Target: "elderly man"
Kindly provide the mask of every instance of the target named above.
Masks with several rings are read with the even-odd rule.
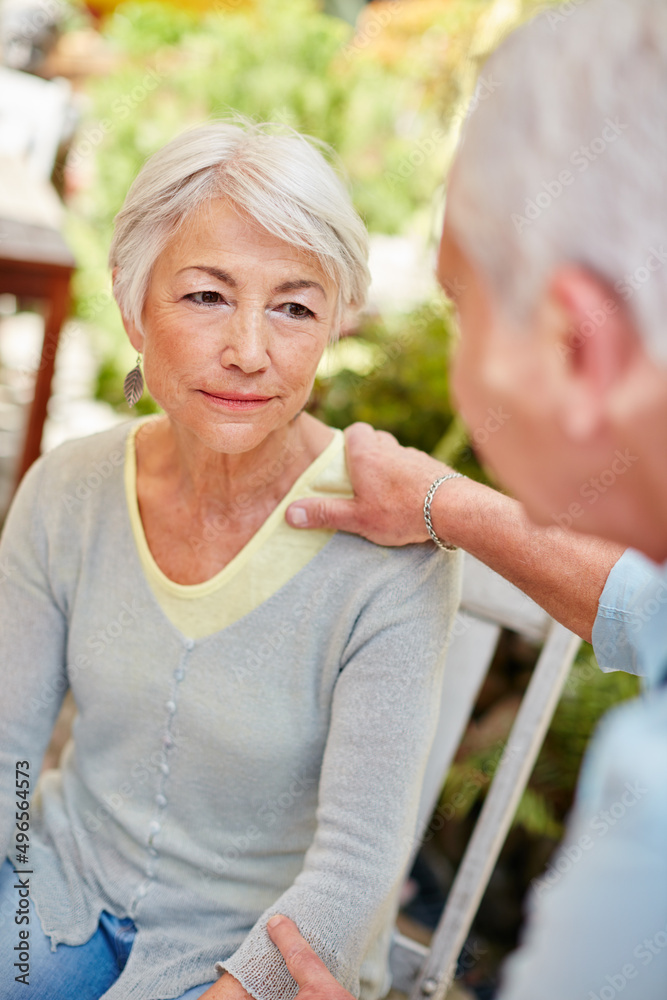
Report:
[[[667,995],[667,360],[666,181],[667,6],[662,0],[590,0],[582,6],[540,16],[508,39],[487,64],[499,87],[471,114],[452,174],[438,268],[442,285],[456,300],[462,336],[453,377],[458,402],[471,430],[483,425],[490,408],[502,407],[509,419],[482,446],[483,457],[541,527],[531,529],[511,502],[460,478],[440,485],[431,508],[434,531],[446,542],[466,545],[539,599],[552,613],[584,635],[590,626],[597,655],[608,668],[637,669],[648,678],[645,697],[615,710],[603,722],[587,754],[563,850],[579,847],[578,859],[555,885],[536,891],[523,944],[505,967],[501,1000],[663,1000]],[[425,492],[449,470],[361,425],[349,434],[357,499],[337,505],[300,502],[289,514],[293,525],[329,524],[394,544],[426,538],[419,522]],[[268,928],[301,988],[300,1000],[343,1000],[343,992],[285,919]],[[550,528],[554,524],[605,537],[609,546]],[[634,548],[618,560],[619,546]],[[574,600],[565,591],[575,581]]]

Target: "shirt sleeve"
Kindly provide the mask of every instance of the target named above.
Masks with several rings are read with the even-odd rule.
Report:
[[[600,668],[606,672],[619,670],[642,675],[645,671],[641,659],[639,645],[642,629],[652,608],[644,607],[643,595],[655,586],[657,568],[646,557],[628,548],[611,570],[600,598],[592,635],[593,648]],[[667,597],[659,611],[667,619]]]
[[[667,687],[608,713],[587,752],[575,808],[563,846],[544,872],[534,883],[527,932],[521,947],[506,963],[499,1000],[589,1000],[620,996],[625,1000],[664,1000],[667,987],[667,735]]]
[[[278,911],[290,917],[339,982],[357,996],[361,963],[392,914],[414,841],[422,778],[437,722],[446,645],[459,598],[460,558],[432,551],[431,546],[411,546],[412,552],[386,554],[398,570],[363,607],[347,646],[333,696],[331,719],[320,778],[316,834],[295,883],[263,914],[234,956],[216,966],[217,972],[228,971],[258,1000],[286,1000],[295,996],[298,988],[266,931],[266,921]]]
[[[11,850],[15,825],[15,781],[17,761],[28,762],[20,769],[29,773],[30,791],[34,791],[44,755],[67,687],[66,662],[66,617],[52,591],[49,578],[50,551],[44,521],[43,503],[58,502],[59,497],[49,497],[44,481],[44,460],[39,460],[24,477],[7,517],[0,543],[0,679],[2,694],[0,701],[0,847],[3,859]]]

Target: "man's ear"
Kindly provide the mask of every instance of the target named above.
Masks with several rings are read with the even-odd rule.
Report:
[[[112,284],[113,294],[119,309],[122,321],[129,340],[133,347],[139,353],[143,353],[144,349],[144,339],[143,335],[137,328],[133,321],[126,316],[119,301],[116,289],[116,285],[119,267],[115,266],[112,270]]]
[[[563,429],[575,440],[580,441],[595,435],[607,424],[607,403],[615,387],[626,378],[641,349],[641,341],[625,304],[609,285],[592,272],[580,266],[566,265],[559,268],[551,275],[546,296],[552,316],[558,317],[551,332],[560,360],[563,385],[561,416]]]

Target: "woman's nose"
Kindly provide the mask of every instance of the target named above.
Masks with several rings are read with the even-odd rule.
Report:
[[[270,365],[268,350],[270,332],[268,319],[263,308],[237,308],[225,326],[223,343],[220,360],[223,367],[236,367],[248,374],[264,370]]]

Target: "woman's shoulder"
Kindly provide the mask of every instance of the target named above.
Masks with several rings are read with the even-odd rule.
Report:
[[[85,473],[97,469],[99,475],[107,478],[111,469],[123,467],[127,437],[130,431],[139,421],[123,421],[105,430],[81,437],[67,440],[41,456],[35,464],[45,475],[56,475],[61,472],[67,476]]]
[[[374,593],[390,595],[392,603],[417,592],[421,593],[427,603],[451,603],[459,606],[462,569],[462,555],[460,551],[444,552],[430,542],[395,547],[381,546],[355,535],[338,531],[323,553],[331,562],[332,567],[354,584],[356,590],[367,591],[369,596]]]
[[[20,485],[16,500],[20,502],[22,498],[40,501],[48,506],[75,507],[100,489],[103,484],[122,476],[125,457],[125,449],[128,433],[138,421],[125,421],[107,429],[84,437],[66,441],[39,457],[27,472]]]

